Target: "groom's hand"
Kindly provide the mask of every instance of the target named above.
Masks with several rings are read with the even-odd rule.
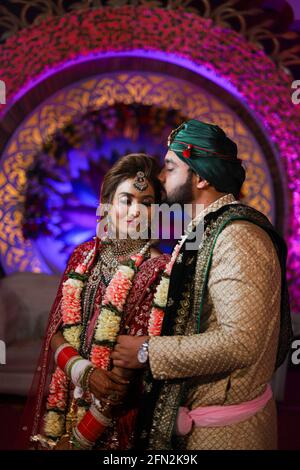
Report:
[[[140,336],[120,335],[117,339],[117,343],[111,356],[112,357],[114,366],[126,368],[131,369],[137,369],[144,368],[145,364],[140,363],[137,358],[138,351],[140,347],[149,337],[147,336]]]

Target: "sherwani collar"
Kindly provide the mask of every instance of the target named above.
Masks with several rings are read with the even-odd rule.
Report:
[[[231,194],[226,194],[226,195],[219,198],[215,201],[210,204],[197,215],[188,225],[185,231],[185,235],[183,237],[182,242],[186,241],[185,240],[188,236],[199,223],[203,220],[206,215],[212,212],[214,212],[226,205],[239,203],[239,201],[235,199],[235,197]]]

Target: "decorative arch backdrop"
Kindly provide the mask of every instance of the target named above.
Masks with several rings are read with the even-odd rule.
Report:
[[[180,11],[140,7],[107,8],[68,14],[60,18],[51,18],[16,34],[1,47],[2,64],[0,74],[7,87],[7,106],[2,108],[2,126],[6,131],[6,136],[2,133],[2,154],[0,180],[0,242],[1,260],[8,273],[15,270],[51,271],[62,267],[50,264],[40,244],[24,237],[21,228],[27,172],[39,149],[50,136],[67,123],[90,110],[112,107],[118,102],[125,105],[152,106],[161,109],[174,110],[182,115],[217,122],[239,143],[241,157],[248,168],[248,179],[244,189],[246,201],[267,214],[285,235],[289,244],[289,277],[294,311],[300,311],[300,282],[298,278],[300,266],[300,164],[297,160],[300,150],[297,133],[300,126],[300,112],[291,102],[290,77],[283,71],[278,69],[259,47],[249,43],[234,31],[214,26],[211,20]],[[158,153],[163,153],[163,138],[154,150]]]

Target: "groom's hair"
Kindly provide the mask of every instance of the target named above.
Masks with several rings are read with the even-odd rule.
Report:
[[[160,204],[162,199],[163,187],[158,177],[161,170],[159,164],[155,158],[143,153],[135,153],[133,154],[129,154],[120,158],[108,171],[105,175],[103,181],[101,188],[100,201],[102,204],[111,203],[118,186],[124,181],[128,179],[135,178],[137,173],[140,171],[144,173],[146,178],[153,188],[155,195],[155,203]]]

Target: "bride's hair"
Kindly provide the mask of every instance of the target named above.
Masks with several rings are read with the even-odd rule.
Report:
[[[160,204],[161,203],[163,188],[161,183],[158,177],[161,169],[156,159],[146,154],[140,153],[135,153],[133,154],[129,154],[119,159],[109,170],[105,175],[101,188],[100,201],[102,204],[111,203],[117,188],[122,182],[128,179],[135,178],[137,173],[140,171],[144,173],[146,178],[153,188],[155,193],[155,203]]]

